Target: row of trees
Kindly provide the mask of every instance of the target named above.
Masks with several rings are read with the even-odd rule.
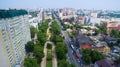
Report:
[[[46,22],[43,22],[41,26],[39,24],[38,30],[32,26],[30,28],[31,34],[31,38],[34,38],[35,33],[37,33],[38,40],[34,43],[33,41],[29,41],[25,46],[25,47],[28,57],[25,59],[24,64],[25,67],[39,67],[40,61],[41,63],[43,56],[44,58],[43,47],[46,41],[46,32],[48,25],[48,21],[44,21]],[[31,54],[33,54],[32,56],[31,58]],[[30,54],[30,58],[29,56]]]
[[[38,67],[38,65],[41,61],[43,56],[44,56],[43,51],[43,46],[41,46],[39,40],[38,42],[37,40],[35,45],[33,41],[29,41],[25,46],[25,49],[27,53],[28,57],[25,59],[24,64],[25,67]],[[35,58],[31,58],[31,56],[33,57]],[[30,54],[30,58],[29,56]],[[34,55],[31,55],[32,54]],[[32,65],[31,66],[31,64],[32,64]]]
[[[39,65],[37,63],[37,59],[28,57],[29,58],[25,58],[24,66],[27,67],[39,67]]]
[[[34,38],[35,34],[36,32],[37,34],[37,30],[34,26],[30,26],[30,28],[31,38]]]
[[[52,35],[51,39],[56,45],[55,50],[56,48],[56,53],[58,61],[58,67],[76,67],[73,65],[69,64],[66,60],[66,54],[68,51],[67,47],[66,46],[63,41],[63,39],[60,35],[60,28],[58,24],[56,23],[58,22],[53,22],[51,26]]]
[[[34,26],[30,26],[31,38],[34,38],[36,32],[37,34],[38,40],[39,40],[41,45],[45,45],[44,44],[46,41],[46,31],[48,27],[48,22],[50,21],[46,21],[41,24],[43,25],[38,24],[39,26],[38,27],[38,31]]]
[[[51,26],[53,34],[60,35],[60,28],[56,21],[52,22],[52,25]]]
[[[44,46],[44,45],[46,41],[46,29],[47,31],[49,21],[44,21],[46,22],[43,22],[41,26],[39,25],[37,33],[38,40],[40,41],[40,44]]]
[[[94,25],[100,30],[96,30],[95,33],[96,35],[100,33],[107,34],[109,34],[107,32],[107,28],[103,26],[96,24]]]
[[[119,38],[120,36],[120,31],[113,29],[110,31],[110,36],[115,38]]]
[[[96,62],[94,61],[100,60],[106,58],[102,55],[103,54],[99,52],[94,50],[88,49],[82,49],[82,59],[87,63],[85,64],[90,64]]]
[[[75,65],[67,63],[69,62],[65,60],[59,60],[58,65],[58,67],[75,67]]]

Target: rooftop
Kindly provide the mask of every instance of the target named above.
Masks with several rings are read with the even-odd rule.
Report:
[[[114,64],[114,62],[110,60],[104,59],[102,60],[96,61],[96,65],[97,63],[99,67],[116,67]]]
[[[29,13],[25,10],[20,9],[22,10],[20,10],[12,9],[8,10],[0,10],[0,18],[11,18],[17,16],[28,14]]]

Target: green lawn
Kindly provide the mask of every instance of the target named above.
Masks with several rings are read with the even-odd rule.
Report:
[[[52,67],[52,60],[48,61],[47,62],[46,67]]]
[[[47,51],[47,61],[53,60],[52,59],[52,51],[53,50],[49,49]]]
[[[47,52],[47,62],[46,67],[52,67],[52,53],[51,49],[48,49]]]

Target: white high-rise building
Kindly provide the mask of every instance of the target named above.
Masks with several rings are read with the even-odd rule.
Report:
[[[24,15],[26,14],[18,16],[17,16],[10,18],[4,18],[0,19],[0,67],[14,67],[18,66],[24,61],[25,55],[25,44],[29,41],[31,40],[30,33],[30,29],[29,27],[30,25],[28,21],[28,15]]]

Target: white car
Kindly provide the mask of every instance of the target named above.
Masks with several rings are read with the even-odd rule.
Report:
[[[78,59],[77,60],[80,64],[80,60]]]

